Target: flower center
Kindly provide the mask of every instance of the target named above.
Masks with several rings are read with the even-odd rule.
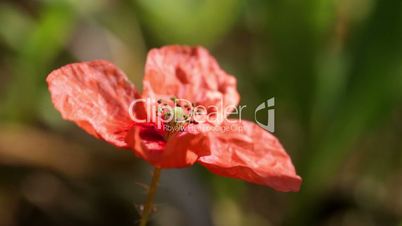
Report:
[[[168,99],[159,99],[157,102],[157,114],[158,118],[162,125],[167,137],[168,137],[178,132],[183,132],[188,125],[193,124],[198,124],[197,118],[205,114],[206,110],[201,106],[197,106],[189,101],[184,99],[179,99],[175,97],[172,97]]]

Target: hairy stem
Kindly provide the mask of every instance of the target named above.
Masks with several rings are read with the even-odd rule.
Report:
[[[146,226],[148,219],[152,211],[153,207],[153,202],[157,189],[159,181],[161,170],[160,168],[156,168],[155,166],[153,173],[151,184],[149,189],[147,197],[142,214],[140,222],[140,226]]]

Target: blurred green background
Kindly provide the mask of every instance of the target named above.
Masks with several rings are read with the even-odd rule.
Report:
[[[152,225],[175,226],[275,226],[280,225],[327,226],[402,226],[402,138],[402,39],[402,0],[396,0],[106,0],[1,0],[0,6],[0,226],[28,225],[32,226],[135,225],[138,221],[139,206],[145,198],[146,186],[151,176],[151,168],[128,151],[118,150],[87,135],[71,123],[63,121],[51,104],[45,81],[46,75],[52,70],[68,63],[101,58],[110,60],[123,69],[137,85],[141,84],[146,53],[151,48],[167,44],[194,44],[206,46],[217,59],[223,68],[237,77],[243,104],[251,109],[272,96],[276,98],[276,134],[291,155],[296,167],[304,182],[300,193],[280,193],[267,188],[213,175],[199,165],[188,169],[164,171],[157,199],[157,210],[153,216]],[[253,119],[254,111],[246,111],[247,118]]]

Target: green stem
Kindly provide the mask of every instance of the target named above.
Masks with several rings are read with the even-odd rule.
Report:
[[[151,184],[149,189],[147,197],[146,202],[144,205],[144,207],[141,218],[140,225],[141,226],[146,226],[148,219],[152,211],[153,207],[153,202],[157,189],[159,181],[161,170],[160,168],[155,167],[153,173]]]

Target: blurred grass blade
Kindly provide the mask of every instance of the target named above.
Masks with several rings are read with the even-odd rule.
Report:
[[[299,196],[299,202],[290,225],[299,225],[300,223],[308,225],[313,224],[310,220],[314,219],[314,211],[305,212],[305,208],[312,209],[316,208],[320,195],[333,183],[338,169],[343,166],[343,162],[347,156],[352,146],[362,134],[374,127],[387,118],[393,108],[400,102],[402,95],[402,68],[400,64],[402,60],[402,1],[378,0],[374,11],[370,18],[353,40],[350,54],[352,67],[344,73],[350,78],[338,101],[334,103],[336,108],[325,117],[329,120],[323,124],[321,132],[316,134],[312,139],[315,143],[311,144],[312,150],[303,163],[302,174],[304,181],[302,192]]]
[[[6,4],[0,4],[0,21],[6,26],[0,26],[0,41],[4,42],[5,44],[13,49],[19,49],[22,42],[23,44],[27,36],[31,31],[33,26],[34,26],[34,22],[27,15],[22,13],[22,12],[12,5]]]
[[[2,109],[3,119],[18,120],[26,120],[35,117],[36,103],[41,86],[43,88],[45,84],[44,79],[47,73],[50,69],[50,64],[58,54],[65,46],[74,23],[74,14],[71,8],[59,2],[50,5],[44,9],[40,18],[31,32],[24,37],[17,50],[17,54],[13,62],[14,73],[6,94],[6,98],[2,105]]]

